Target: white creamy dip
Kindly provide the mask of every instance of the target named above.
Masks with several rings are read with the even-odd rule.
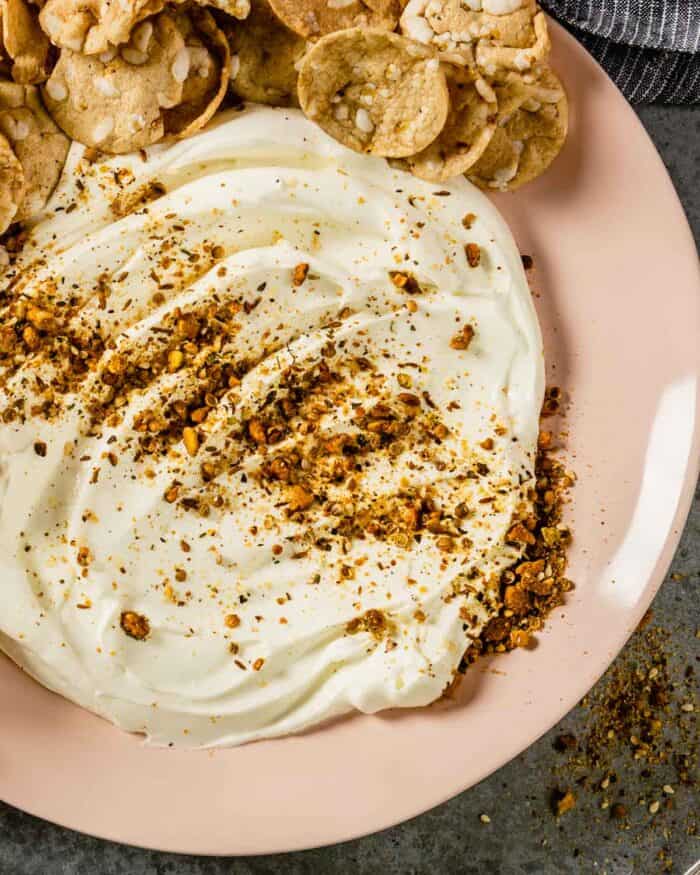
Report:
[[[494,581],[522,552],[505,534],[528,511],[543,385],[542,342],[519,254],[503,218],[478,190],[462,179],[440,188],[338,145],[296,111],[252,107],[225,113],[205,131],[180,143],[90,164],[74,143],[60,186],[22,253],[0,284],[0,648],[42,684],[157,745],[224,746],[294,732],[344,712],[426,705],[441,696],[470,642],[493,614]],[[464,251],[469,242],[480,247],[480,264],[470,268]],[[459,348],[467,325],[475,336]],[[183,430],[196,440],[188,453]]]

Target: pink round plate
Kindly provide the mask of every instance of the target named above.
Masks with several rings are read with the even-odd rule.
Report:
[[[469,671],[457,701],[418,711],[349,718],[301,736],[214,752],[183,752],[154,749],[45,690],[0,657],[0,799],[62,825],[122,842],[189,853],[226,854],[273,853],[346,840],[408,819],[468,788],[526,748],[576,704],[609,665],[646,610],[672,558],[696,482],[700,443],[697,415],[700,337],[700,274],[691,233],[664,167],[632,110],[598,66],[562,29],[554,28],[555,60],[570,95],[572,133],[563,153],[549,172],[518,194],[497,196],[523,251],[535,256],[537,297],[552,381],[566,389],[573,401],[569,419],[571,464],[579,478],[570,515],[575,538],[570,574],[577,584],[566,608],[551,620],[535,651],[517,651]]]

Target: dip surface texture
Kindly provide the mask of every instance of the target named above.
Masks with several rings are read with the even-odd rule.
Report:
[[[464,179],[441,188],[343,148],[295,111],[255,107],[225,114],[199,136],[137,155],[90,162],[75,143],[58,189],[20,256],[0,281],[0,647],[42,684],[157,745],[224,746],[294,732],[345,712],[426,705],[442,695],[470,643],[497,610],[499,574],[522,554],[522,521],[528,518],[543,384],[542,343],[519,254],[507,227],[488,200]]]

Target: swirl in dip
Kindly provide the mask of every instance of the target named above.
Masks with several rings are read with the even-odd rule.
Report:
[[[466,649],[497,610],[499,574],[520,557],[527,529],[543,379],[541,337],[518,252],[506,225],[485,197],[463,179],[443,189],[346,150],[294,111],[254,107],[226,114],[191,140],[93,164],[74,144],[61,184],[18,259],[4,274],[0,299],[0,647],[43,685],[159,745],[222,746],[294,732],[344,712],[428,705],[449,685]]]

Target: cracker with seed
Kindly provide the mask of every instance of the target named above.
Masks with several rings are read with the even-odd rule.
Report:
[[[11,74],[14,81],[21,84],[35,84],[45,81],[49,76],[52,54],[51,43],[38,24],[38,11],[35,6],[31,6],[24,0],[4,0],[2,7],[2,40],[5,52],[12,61]]]
[[[39,19],[43,30],[57,46],[86,54],[96,54],[110,51],[112,47],[121,45],[129,41],[133,29],[140,22],[162,11],[166,6],[167,0],[45,0]],[[248,15],[250,8],[250,0],[195,0],[200,6],[213,6],[234,17],[242,19]],[[175,4],[181,4],[184,0],[171,0]]]
[[[10,144],[4,135],[0,134],[0,233],[4,233],[15,219],[18,208],[24,196],[25,184],[23,169]]]
[[[163,111],[179,105],[190,66],[190,52],[172,16],[166,12],[140,23],[133,31],[129,43],[111,51],[107,56],[86,55],[63,49],[58,62],[42,91],[48,111],[59,126],[71,137],[81,143],[108,153],[124,153],[143,148],[160,140],[165,132]]]
[[[330,34],[320,39],[302,60],[298,84],[299,100],[304,113],[332,137],[355,151],[388,157],[407,157],[423,150],[439,135],[446,122],[449,106],[449,98],[445,74],[433,50],[400,35],[376,29],[353,28]]]
[[[470,66],[475,63],[484,75],[492,76],[503,70],[527,71],[545,62],[550,48],[546,19],[534,0],[469,0],[468,4],[460,0],[409,0],[400,20],[401,31],[412,38],[432,46],[439,50],[443,59],[459,64]]]
[[[539,176],[552,162],[563,146],[568,129],[568,107],[566,95],[560,82],[553,72],[547,68],[536,83],[527,83],[517,74],[508,74],[503,82],[495,87],[498,104],[498,122],[496,130],[485,152],[467,174],[471,181],[483,188],[501,190],[514,190]]]
[[[128,42],[132,31],[139,22],[163,9],[166,0],[129,0],[125,2],[118,0],[46,0],[40,14],[41,27],[55,45],[76,52],[87,54],[109,53],[113,47]]]
[[[176,16],[176,23],[184,39],[189,56],[189,69],[184,83],[181,101],[174,108],[164,110],[164,121],[165,133],[181,139],[191,135],[203,127],[212,117],[220,105],[227,91],[230,78],[230,54],[228,42],[212,16],[206,9],[193,9]]]
[[[499,30],[494,35],[478,40],[475,50],[475,57],[478,68],[489,77],[497,76],[502,70],[517,71],[523,73],[530,71],[538,72],[541,67],[546,64],[551,50],[551,42],[544,13],[538,8],[530,23],[524,14],[520,20],[511,21],[511,27]],[[526,11],[521,9],[520,13],[513,13],[513,17]]]
[[[25,180],[25,192],[13,221],[22,221],[30,218],[41,211],[59,180],[71,142],[46,113],[36,86],[25,86],[9,82],[0,82],[0,130],[10,143],[22,167]]]
[[[233,24],[227,33],[232,53],[231,89],[237,96],[245,100],[277,106],[289,106],[298,105],[297,88],[297,65],[306,50],[306,40],[286,27],[274,14],[266,0],[254,0],[250,15],[245,22]]]
[[[450,108],[446,123],[438,138],[421,152],[404,160],[402,164],[415,175],[430,182],[440,182],[464,173],[476,162],[486,149],[496,128],[497,106],[495,92],[485,81],[465,68],[447,67],[447,79],[450,98]]]
[[[402,5],[400,0],[269,0],[274,12],[283,24],[299,35],[310,40],[315,40],[329,33],[354,27],[373,28],[393,31],[397,25]]]

